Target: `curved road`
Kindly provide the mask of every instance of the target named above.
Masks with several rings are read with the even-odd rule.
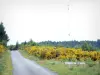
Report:
[[[58,75],[44,68],[37,64],[33,61],[27,59],[22,56],[19,52],[20,51],[11,51],[11,55],[13,67],[13,75]]]

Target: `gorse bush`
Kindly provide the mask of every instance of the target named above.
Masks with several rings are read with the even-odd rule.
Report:
[[[6,49],[3,45],[0,45],[0,53],[3,53]]]
[[[82,61],[86,60],[90,58],[92,60],[97,61],[95,60],[100,60],[100,52],[94,51],[84,51],[81,49],[70,48],[58,47],[46,47],[42,46],[44,47],[36,46],[33,46],[29,47],[24,47],[24,51],[25,49],[30,55],[34,55],[40,58],[45,59],[55,59],[60,60],[58,59],[67,60],[65,59],[72,60],[78,60]]]
[[[0,57],[1,59],[2,55],[6,49],[6,47],[1,44],[0,45]]]

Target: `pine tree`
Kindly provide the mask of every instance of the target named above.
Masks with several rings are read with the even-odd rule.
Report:
[[[0,26],[0,43],[6,46],[8,41],[9,41],[8,35],[6,33],[3,23],[1,21]]]

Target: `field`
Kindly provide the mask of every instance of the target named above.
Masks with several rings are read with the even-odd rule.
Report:
[[[99,60],[100,56],[100,52],[92,51],[93,52],[83,51],[80,49],[67,48],[63,48],[61,47],[57,48],[51,47],[38,47],[34,46],[32,47],[27,47],[23,49],[25,50],[20,50],[20,52],[21,52],[23,56],[27,58],[35,61],[42,66],[47,68],[57,73],[59,74],[57,75],[100,75],[100,58]],[[81,61],[86,63],[87,64],[83,66],[81,65],[73,65],[70,67],[68,67],[70,66],[63,63],[67,61],[71,61],[74,62]],[[54,53],[54,50],[56,55],[57,50],[59,54],[59,56],[54,55],[53,53],[52,55],[52,50]],[[68,52],[65,53],[64,51],[66,51],[66,49],[67,49]],[[45,55],[42,55],[43,53]],[[69,57],[67,56],[70,55]],[[73,54],[71,54],[72,52]],[[40,53],[41,55],[39,55]],[[39,52],[40,51],[42,52]],[[74,55],[74,58],[73,56]]]

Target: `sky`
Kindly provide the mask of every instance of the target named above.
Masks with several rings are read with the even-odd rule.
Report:
[[[0,0],[0,22],[3,22],[5,27],[5,29],[8,35],[10,40],[8,43],[9,44],[15,44],[17,40],[19,42],[27,41],[31,39],[32,39],[36,42],[51,40],[52,41],[61,41],[78,40],[78,41],[85,40],[94,40],[100,39],[100,4],[100,0]]]

